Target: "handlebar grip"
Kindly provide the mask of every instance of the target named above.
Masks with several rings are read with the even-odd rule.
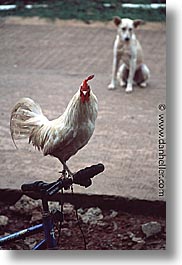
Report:
[[[87,167],[84,169],[77,172],[79,172],[83,171],[83,174],[87,176],[87,178],[92,178],[100,173],[104,171],[104,165],[100,163],[99,164],[90,166],[91,167]]]
[[[73,179],[73,183],[78,184],[81,186],[83,186],[87,187],[91,185],[92,183],[91,178],[92,178],[96,175],[104,171],[104,165],[100,163],[99,164],[90,166],[91,167],[86,167],[86,168],[81,170],[74,174]]]
[[[23,184],[21,187],[21,190],[25,192],[32,191],[40,191],[40,189],[46,184],[42,181],[38,181],[31,183],[27,184]]]

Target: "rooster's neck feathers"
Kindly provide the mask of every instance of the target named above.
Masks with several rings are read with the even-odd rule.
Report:
[[[97,106],[97,100],[95,96],[91,90],[90,93],[89,101],[87,101],[83,103],[80,97],[80,95],[79,90],[73,97],[69,103],[65,111],[62,116],[59,117],[58,120],[63,120],[63,118],[66,125],[73,124],[77,126],[79,126],[80,123],[88,120],[88,119],[92,121],[96,119],[97,113],[97,109],[96,104]]]

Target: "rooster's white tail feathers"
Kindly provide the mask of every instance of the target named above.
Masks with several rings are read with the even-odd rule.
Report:
[[[36,134],[35,131],[43,129],[43,127],[48,127],[43,125],[45,125],[49,123],[49,121],[43,114],[41,109],[39,105],[29,98],[21,98],[16,104],[11,112],[10,125],[11,136],[13,141],[16,147],[15,140],[20,139],[29,138],[29,141],[39,149],[42,148],[42,140],[44,139],[41,139],[40,134]],[[42,137],[44,135],[42,134],[41,134]],[[44,129],[46,132],[45,128]]]

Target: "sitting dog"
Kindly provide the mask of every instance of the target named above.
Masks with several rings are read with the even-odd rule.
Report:
[[[150,75],[150,71],[146,64],[143,63],[143,58],[142,49],[140,44],[136,37],[135,32],[134,34],[134,29],[145,22],[141,20],[133,20],[125,18],[123,20],[119,17],[114,17],[114,22],[117,27],[117,35],[114,43],[113,54],[113,58],[112,77],[110,85],[107,87],[110,89],[115,89],[117,81],[118,79],[120,86],[126,86],[126,92],[132,92],[133,88],[133,82],[142,87],[146,87],[147,83],[146,82]],[[120,65],[120,61],[123,63]]]

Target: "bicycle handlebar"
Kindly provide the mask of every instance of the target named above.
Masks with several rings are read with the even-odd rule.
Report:
[[[61,189],[64,188],[64,189],[68,189],[73,183],[78,185],[83,186],[86,188],[90,186],[92,183],[91,178],[92,178],[96,175],[104,171],[104,165],[100,163],[100,164],[90,166],[80,170],[74,174],[72,178],[69,177],[65,178],[61,178],[56,181],[51,183],[47,183],[42,181],[36,181],[32,183],[27,184],[23,184],[21,187],[22,191],[26,192],[29,191],[40,192],[44,195],[50,196],[56,193]]]

